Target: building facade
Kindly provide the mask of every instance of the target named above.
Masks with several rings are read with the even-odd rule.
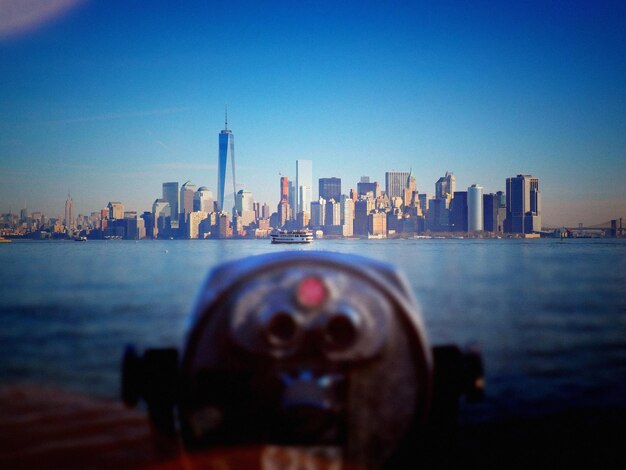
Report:
[[[167,182],[162,184],[162,199],[168,202],[170,207],[170,217],[175,220],[178,220],[179,204],[179,186],[178,182]]]
[[[213,194],[206,186],[202,186],[194,193],[193,206],[193,211],[200,211],[209,213],[214,211],[214,207]]]
[[[312,160],[296,160],[296,215],[300,212],[306,212],[310,214],[311,210],[313,173],[312,172]]]
[[[510,233],[529,233],[541,231],[541,217],[540,196],[538,178],[528,175],[517,175],[517,177],[506,178],[506,209],[505,232]]]
[[[335,199],[331,199],[327,201],[325,208],[325,215],[324,226],[341,226],[341,203]]]
[[[238,191],[236,196],[235,205],[236,211],[240,218],[242,223],[243,227],[247,227],[255,220],[254,207],[254,202],[252,193],[249,191],[241,189],[243,190]]]
[[[390,171],[385,173],[385,187],[386,193],[390,200],[395,197],[400,197],[398,198],[404,199],[404,189],[407,188],[410,174],[409,172]]]
[[[456,184],[455,175],[451,172],[446,172],[445,175],[438,180],[435,185],[435,198],[440,199],[448,199],[452,198],[455,192]]]
[[[236,190],[235,156],[234,137],[233,133],[228,128],[227,115],[225,121],[225,129],[220,132],[219,137],[218,175],[218,211],[230,211],[234,205]],[[230,184],[232,179],[232,187]]]
[[[468,193],[464,191],[456,191],[450,205],[450,215],[452,230],[456,232],[468,232],[468,198],[467,200]]]
[[[196,187],[191,181],[187,181],[181,186],[180,195],[179,217],[180,221],[184,223],[187,219],[189,213],[193,212],[194,206],[194,196],[196,191]]]
[[[336,201],[340,201],[341,195],[341,179],[336,177],[332,177],[328,178],[319,178],[319,196],[327,200],[333,199]]]
[[[109,212],[108,216],[109,220],[118,220],[123,219],[124,215],[124,208],[122,202],[109,202],[107,207]]]
[[[327,201],[323,198],[319,198],[318,201],[311,202],[311,212],[310,223],[312,228],[319,228],[325,225],[326,207]]]
[[[468,189],[467,194],[468,216],[468,231],[472,232],[477,231],[484,231],[484,223],[483,188],[473,183]]]
[[[380,184],[377,182],[371,182],[370,177],[366,176],[362,176],[357,184],[357,200],[360,196],[376,198],[380,197],[381,193]]]
[[[73,201],[68,191],[68,196],[65,203],[65,217],[64,224],[67,229],[75,229],[74,225],[73,206]]]
[[[289,180],[287,176],[282,176],[280,179],[280,197],[279,202],[285,202],[289,203]]]

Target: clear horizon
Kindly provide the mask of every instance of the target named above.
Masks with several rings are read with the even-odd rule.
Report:
[[[13,0],[0,5],[0,206],[0,212],[41,211],[52,217],[62,214],[67,191],[71,191],[76,214],[100,210],[110,201],[121,201],[127,210],[149,211],[164,181],[192,182],[217,192],[218,134],[224,126],[224,105],[228,103],[229,127],[234,133],[238,184],[252,192],[256,201],[275,207],[279,199],[279,172],[294,180],[296,159],[312,159],[315,197],[318,177],[340,176],[344,194],[365,174],[384,185],[384,171],[412,169],[420,193],[434,194],[435,181],[447,171],[455,172],[458,191],[479,183],[488,193],[504,189],[505,178],[522,173],[540,178],[543,225],[591,225],[626,216],[626,8],[623,2],[591,2],[501,4],[445,2],[436,5],[362,2],[237,2],[227,5],[191,1],[180,8],[158,1],[145,4],[116,1],[65,0],[21,2]]]

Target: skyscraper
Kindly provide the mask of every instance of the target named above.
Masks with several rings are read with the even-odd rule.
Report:
[[[517,177],[506,178],[506,209],[505,232],[512,233],[529,233],[541,230],[540,195],[538,184],[538,179],[529,175],[517,175]]]
[[[464,191],[455,191],[454,196],[450,204],[450,221],[452,226],[452,230],[456,232],[468,232],[468,198],[467,200],[468,193]],[[441,201],[446,199],[440,198]]]
[[[64,224],[67,229],[73,229],[74,227],[73,208],[73,201],[71,197],[69,192],[68,191],[68,196],[65,203],[65,217]]]
[[[325,208],[324,223],[325,226],[341,226],[341,205],[340,201],[336,201],[333,199],[331,199],[326,202]]]
[[[164,199],[156,199],[153,204],[152,209],[152,213],[155,220],[161,217],[171,217],[171,207],[168,201]]]
[[[180,200],[179,213],[182,224],[186,221],[189,213],[193,212],[194,198],[194,194],[196,191],[196,186],[190,181],[186,181],[182,186],[180,192]]]
[[[407,186],[410,174],[409,172],[390,171],[385,173],[385,187],[386,193],[390,201],[394,197],[404,198],[404,190]]]
[[[435,188],[435,198],[441,198],[449,200],[454,194],[455,190],[455,178],[454,174],[450,172],[446,172],[444,176],[440,178],[436,183]]]
[[[119,220],[124,218],[124,205],[120,202],[109,202],[107,207],[109,212],[108,217],[111,220]]]
[[[311,216],[310,220],[312,228],[318,228],[322,227],[325,223],[326,207],[327,201],[323,198],[319,198],[319,200],[311,202]]]
[[[244,228],[251,224],[250,223],[254,222],[255,218],[253,203],[254,203],[253,196],[251,192],[246,190],[242,190],[238,191],[236,195],[235,206],[237,213],[241,218]]]
[[[341,204],[341,224],[343,227],[342,232],[343,236],[353,236],[354,214],[355,201],[353,199],[343,196],[342,195]]]
[[[295,220],[297,215],[297,197],[297,193],[295,184],[296,184],[294,179],[288,181],[288,198],[289,208],[291,215],[290,217]]]
[[[178,220],[179,206],[179,186],[178,182],[167,182],[162,184],[162,199],[168,202],[170,207],[170,214],[171,220]]]
[[[280,198],[279,202],[285,202],[289,203],[289,180],[287,176],[281,176],[280,181]]]
[[[202,185],[194,194],[193,207],[193,211],[201,211],[209,213],[213,212],[213,193],[206,187]]]
[[[225,204],[225,198],[227,198],[230,208],[234,205],[236,190],[235,164],[234,137],[232,131],[228,129],[227,112],[225,118],[225,129],[220,132],[219,139],[218,183],[218,205],[220,211],[230,210]],[[227,179],[229,161],[231,162],[232,174],[232,193],[230,193],[230,186],[227,194],[226,191]]]
[[[319,178],[319,196],[327,200],[333,199],[339,203],[341,196],[341,179],[336,177],[331,177],[329,178]]]
[[[355,201],[354,215],[353,232],[356,235],[366,236],[368,233],[368,217],[371,212],[375,209],[375,200],[371,198],[365,198]]]
[[[468,231],[480,231],[484,230],[483,219],[484,218],[483,211],[483,188],[473,183],[468,189],[467,193],[468,215]]]
[[[429,199],[428,194],[424,193],[423,194],[419,194],[418,198],[422,212],[425,216],[428,211],[429,207]]]
[[[370,182],[369,177],[361,176],[361,181],[357,183],[357,190],[358,196],[367,196],[368,193],[372,192],[372,198],[377,198],[381,195],[380,186],[378,182]]]
[[[280,198],[277,209],[277,213],[279,218],[279,226],[283,228],[288,221],[294,219],[293,209],[290,203],[293,196],[293,184],[289,180],[287,176],[282,176],[280,179]]]
[[[312,160],[296,160],[296,213],[303,212],[310,214],[311,208],[310,206],[312,198]]]

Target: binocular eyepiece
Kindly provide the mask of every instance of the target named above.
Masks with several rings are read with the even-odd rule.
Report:
[[[429,347],[418,307],[404,278],[390,265],[358,256],[325,252],[305,251],[262,255],[221,265],[210,273],[193,309],[187,337],[180,358],[177,349],[149,349],[141,356],[129,347],[125,353],[122,370],[122,399],[131,407],[144,400],[154,427],[167,434],[180,433],[187,448],[197,449],[236,444],[272,444],[330,446],[341,448],[345,460],[368,466],[379,466],[415,446],[415,440],[433,426],[455,426],[460,396],[472,402],[482,399],[483,371],[480,354],[463,352],[455,346]]]

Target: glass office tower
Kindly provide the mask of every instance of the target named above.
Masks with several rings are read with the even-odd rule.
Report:
[[[296,197],[297,207],[296,213],[305,212],[310,215],[311,211],[312,191],[312,183],[313,179],[312,172],[312,160],[296,160],[296,189],[297,193]]]
[[[472,232],[485,230],[483,225],[484,219],[483,194],[483,187],[474,184],[469,187],[467,192],[468,214],[468,231]]]
[[[226,118],[225,125],[225,129],[220,132],[219,139],[218,183],[218,203],[220,211],[230,210],[234,207],[236,191],[235,165],[234,136],[230,129],[229,131]],[[228,183],[232,179],[232,188]]]
[[[506,209],[505,232],[510,233],[529,233],[536,232],[541,230],[541,218],[540,195],[538,182],[538,178],[528,175],[520,175],[514,177],[506,178]]]
[[[167,182],[162,184],[162,199],[168,202],[170,207],[170,216],[172,220],[178,220],[179,206],[179,182]]]
[[[390,201],[394,197],[398,197],[402,198],[404,195],[403,190],[408,187],[409,172],[391,171],[385,173],[385,187],[386,193]]]

